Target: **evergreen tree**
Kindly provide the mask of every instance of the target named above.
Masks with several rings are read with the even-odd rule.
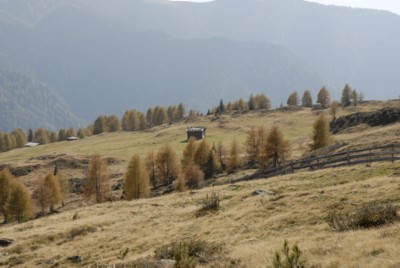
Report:
[[[257,110],[258,108],[256,102],[256,101],[253,95],[251,94],[249,98],[248,103],[249,110]]]
[[[271,164],[275,167],[284,162],[288,155],[289,151],[289,143],[285,140],[282,132],[278,126],[273,126],[268,136],[265,144],[262,149],[261,158],[261,164],[265,167]]]
[[[95,135],[103,133],[108,131],[107,126],[107,120],[106,116],[99,116],[95,121],[93,127],[93,135]]]
[[[58,141],[65,141],[67,137],[67,133],[66,129],[60,129],[58,133]]]
[[[218,155],[216,150],[214,146],[213,146],[209,153],[209,155],[207,161],[205,165],[204,175],[205,179],[213,178],[216,174],[220,171],[221,165],[218,159]]]
[[[32,129],[29,129],[28,132],[28,136],[27,139],[28,137],[28,142],[33,142],[33,133]]]
[[[350,86],[347,83],[343,89],[341,99],[341,106],[344,107],[350,106],[351,102],[351,94],[352,90]]]
[[[324,87],[322,87],[319,92],[317,98],[317,103],[321,104],[322,107],[325,108],[329,107],[330,103],[330,95],[328,90]]]
[[[302,106],[307,107],[312,107],[313,104],[312,99],[311,92],[308,90],[306,90],[303,95],[302,100]]]
[[[91,156],[88,167],[88,173],[85,188],[85,195],[89,198],[95,197],[96,203],[102,203],[105,199],[106,195],[110,193],[110,187],[108,184],[107,165],[106,161],[103,160],[100,155],[95,154]]]
[[[222,99],[220,99],[220,101],[217,111],[218,109],[218,113],[221,114],[225,112],[225,106]]]
[[[328,121],[326,119],[324,115],[324,113],[321,113],[317,120],[314,122],[313,129],[313,142],[312,149],[314,150],[326,147],[329,144],[330,140],[330,134]]]
[[[150,185],[149,187],[150,182],[149,175],[146,170],[145,165],[139,155],[136,155],[132,157],[125,175],[124,192],[124,199],[129,200],[143,198],[147,198],[150,193]]]

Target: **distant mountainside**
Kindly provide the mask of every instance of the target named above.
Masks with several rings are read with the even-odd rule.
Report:
[[[398,73],[400,38],[400,16],[389,12],[322,5],[301,0],[217,0],[207,3],[171,2],[160,0],[140,0],[136,1],[122,0],[115,0],[111,6],[108,0],[83,0],[84,4],[108,17],[120,20],[123,24],[143,30],[155,30],[162,31],[180,38],[207,38],[215,36],[230,38],[243,41],[261,41],[280,45],[287,48],[312,68],[320,73],[327,81],[332,89],[342,90],[344,83],[349,83],[358,89],[364,91],[368,98],[377,99],[397,97],[399,81]]]
[[[310,89],[315,93],[321,86],[326,85],[337,99],[344,84],[349,83],[367,97],[376,99],[397,97],[400,32],[400,16],[385,12],[324,6],[299,0],[218,0],[204,4],[158,0],[0,0],[0,68],[12,69],[31,74],[57,91],[78,115],[90,121],[100,114],[121,113],[128,108],[145,109],[150,106],[172,104],[182,101],[190,107],[204,111],[222,98],[227,101],[241,96],[246,97],[251,93],[264,92],[271,98],[274,107],[285,101],[291,91]]]
[[[83,126],[83,120],[75,116],[61,99],[58,94],[42,83],[37,82],[31,77],[12,71],[0,71],[0,129],[4,131],[10,131],[16,128],[20,128],[27,130],[30,128],[35,129],[39,127],[44,127],[49,130],[57,130],[61,128],[72,127],[78,127]]]
[[[324,84],[323,78],[288,50],[278,45],[272,45],[259,42],[241,42],[223,38],[214,38],[199,40],[179,39],[157,31],[144,31],[132,30],[112,20],[102,17],[89,8],[77,7],[77,5],[64,4],[49,12],[39,21],[34,20],[16,25],[4,23],[0,25],[4,29],[14,29],[6,31],[5,43],[0,44],[0,51],[4,51],[12,67],[32,74],[58,90],[63,97],[77,113],[90,121],[100,114],[109,113],[122,114],[125,109],[132,108],[146,109],[150,106],[172,104],[183,101],[187,106],[203,111],[218,103],[220,98],[228,99],[236,99],[241,96],[248,97],[250,93],[265,92],[278,105],[277,100],[285,99],[291,90],[298,89],[303,90],[310,87],[315,90]]]

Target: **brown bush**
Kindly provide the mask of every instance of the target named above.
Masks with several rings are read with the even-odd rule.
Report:
[[[342,231],[358,229],[364,229],[369,228],[376,227],[392,222],[398,218],[397,213],[397,208],[391,204],[383,204],[370,203],[354,208],[347,208],[339,210],[334,210],[328,213],[326,219],[330,227],[338,231]]]

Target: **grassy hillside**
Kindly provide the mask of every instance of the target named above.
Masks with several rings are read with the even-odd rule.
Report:
[[[396,162],[355,166],[311,172],[300,172],[289,175],[231,185],[226,184],[184,193],[177,193],[131,202],[122,201],[90,206],[81,196],[71,193],[66,200],[66,206],[57,214],[22,224],[9,224],[0,226],[0,236],[16,240],[13,245],[0,251],[9,254],[0,258],[0,265],[30,267],[35,265],[46,266],[46,262],[58,263],[60,267],[70,267],[74,265],[67,257],[81,254],[83,262],[76,265],[128,263],[139,258],[153,256],[154,250],[165,244],[185,238],[192,238],[218,243],[223,250],[212,261],[203,265],[210,267],[264,267],[271,262],[274,252],[280,249],[285,238],[292,245],[297,242],[309,263],[326,267],[396,267],[400,266],[399,249],[399,222],[376,228],[339,232],[331,228],[325,219],[329,212],[336,208],[357,207],[369,202],[400,205],[400,164]],[[201,117],[194,121],[162,126],[145,132],[103,134],[75,142],[65,142],[15,150],[0,154],[0,163],[17,167],[39,165],[33,172],[19,178],[32,190],[37,180],[53,169],[56,160],[63,164],[60,170],[68,178],[85,178],[85,170],[82,161],[95,152],[114,159],[110,165],[110,174],[114,181],[122,179],[127,166],[127,161],[135,152],[143,156],[148,150],[156,150],[165,143],[171,144],[179,153],[185,145],[185,128],[190,125],[203,125],[207,127],[207,139],[209,143],[221,141],[227,146],[234,138],[243,143],[246,136],[245,132],[251,125],[264,125],[268,128],[274,124],[280,124],[292,145],[292,158],[297,158],[308,152],[312,125],[317,116],[318,112],[307,109],[291,110],[284,109],[266,112],[252,112],[240,115],[225,115],[217,119],[213,117]],[[382,127],[361,126],[346,130],[334,136],[334,142],[343,144],[340,149],[386,143],[398,140],[400,133],[400,123]],[[218,192],[221,200],[219,211],[200,217],[195,216],[204,199],[213,190]],[[398,101],[370,102],[361,105],[339,110],[340,115],[361,111],[373,111],[383,107],[400,105]],[[253,172],[250,170],[218,178],[218,183]],[[269,191],[266,195],[252,196],[252,192],[258,189]],[[73,220],[74,215],[79,215],[78,219]]]
[[[194,193],[173,194],[146,200],[127,202],[123,201],[87,207],[83,206],[77,209],[19,225],[4,226],[0,228],[0,236],[15,239],[15,244],[4,251],[10,254],[0,259],[3,264],[18,265],[30,267],[41,261],[52,259],[63,267],[74,265],[65,258],[75,255],[81,255],[84,259],[84,266],[95,263],[114,264],[152,255],[155,249],[172,241],[190,237],[222,244],[225,255],[208,267],[263,267],[272,258],[274,251],[281,248],[284,239],[288,239],[292,244],[298,242],[299,246],[310,263],[330,267],[396,267],[400,265],[399,252],[399,232],[400,224],[396,223],[379,228],[344,232],[338,232],[330,228],[324,219],[328,211],[334,207],[350,203],[360,204],[371,201],[400,203],[399,173],[400,165],[396,164],[377,164],[370,168],[354,167],[297,174],[252,182],[213,187],[221,196],[221,208],[218,212],[201,217],[195,216],[203,198],[210,193],[211,188],[205,188]],[[257,189],[273,191],[277,194],[252,197],[251,192]],[[118,259],[127,247],[129,251],[124,261]],[[73,220],[74,213],[79,214],[79,219]]]

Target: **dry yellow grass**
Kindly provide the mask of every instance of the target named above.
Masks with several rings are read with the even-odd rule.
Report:
[[[43,260],[54,259],[62,267],[69,267],[73,265],[65,258],[74,255],[83,255],[85,265],[100,263],[109,265],[122,262],[118,258],[125,249],[130,248],[126,260],[132,260],[153,254],[156,248],[171,241],[189,237],[193,237],[222,244],[229,259],[240,260],[240,267],[264,267],[272,257],[275,250],[280,249],[284,239],[288,239],[292,244],[297,242],[309,262],[324,267],[398,267],[400,263],[400,226],[398,222],[379,228],[346,232],[337,232],[331,229],[323,218],[328,210],[335,206],[348,202],[360,204],[371,201],[388,202],[396,204],[400,203],[399,163],[392,164],[375,164],[371,167],[358,166],[312,172],[306,172],[268,179],[213,187],[221,196],[221,208],[218,212],[201,217],[194,216],[202,200],[212,188],[204,188],[194,193],[177,193],[154,198],[128,202],[122,201],[86,207],[83,203],[81,208],[18,225],[8,225],[0,227],[0,236],[15,239],[15,245],[0,251],[9,253],[8,257],[1,257],[0,262],[10,265],[16,264],[22,267],[31,267]],[[276,195],[251,196],[251,192],[257,189],[262,189],[276,192]],[[79,219],[73,220],[74,213],[79,214]]]
[[[223,243],[228,259],[238,260],[238,267],[264,267],[275,251],[281,248],[285,238],[292,244],[297,242],[310,263],[328,267],[400,267],[399,247],[400,237],[400,224],[396,223],[379,228],[339,233],[332,230],[324,220],[327,210],[343,202],[364,203],[370,201],[392,202],[396,204],[400,203],[399,162],[392,164],[374,164],[370,167],[358,166],[312,172],[305,172],[263,180],[213,187],[221,195],[221,210],[216,213],[197,218],[194,213],[199,209],[201,201],[212,189],[206,188],[190,193],[174,194],[143,200],[128,202],[121,201],[99,205],[88,206],[82,198],[74,194],[69,195],[66,206],[59,214],[17,225],[13,224],[0,226],[0,237],[14,238],[15,244],[0,251],[10,254],[0,258],[0,263],[6,266],[32,267],[39,263],[39,268],[46,259],[54,259],[62,268],[73,265],[65,257],[82,254],[85,266],[96,263],[111,264],[122,262],[118,258],[126,248],[130,249],[126,260],[132,260],[152,254],[158,246],[184,237],[193,237]],[[207,139],[210,143],[222,140],[226,146],[235,138],[243,144],[248,127],[261,124],[267,127],[280,123],[292,145],[292,158],[297,158],[307,152],[310,140],[312,123],[319,114],[306,108],[298,111],[287,111],[253,112],[242,115],[225,115],[216,120],[212,117],[202,117],[191,123],[182,122],[168,126],[163,126],[144,132],[103,134],[76,142],[63,142],[31,148],[26,148],[0,154],[0,162],[17,166],[32,164],[42,164],[42,168],[19,178],[32,189],[36,181],[54,168],[49,161],[36,158],[45,155],[58,155],[65,154],[63,158],[84,159],[94,152],[122,160],[110,166],[110,173],[115,180],[122,178],[129,158],[135,153],[143,155],[148,151],[157,149],[165,143],[169,143],[180,152],[185,145],[185,128],[190,125],[203,125],[207,127]],[[400,123],[383,127],[361,128],[335,135],[334,141],[347,143],[344,147],[365,146],[396,141],[400,135]],[[357,111],[370,111],[390,105],[398,105],[398,102],[374,102],[339,110],[341,115]],[[83,169],[66,168],[62,170],[67,178],[84,178],[86,173]],[[251,192],[257,189],[277,191],[277,196],[251,196]],[[219,178],[224,181],[240,175]],[[71,220],[76,212],[79,216],[79,220]]]

